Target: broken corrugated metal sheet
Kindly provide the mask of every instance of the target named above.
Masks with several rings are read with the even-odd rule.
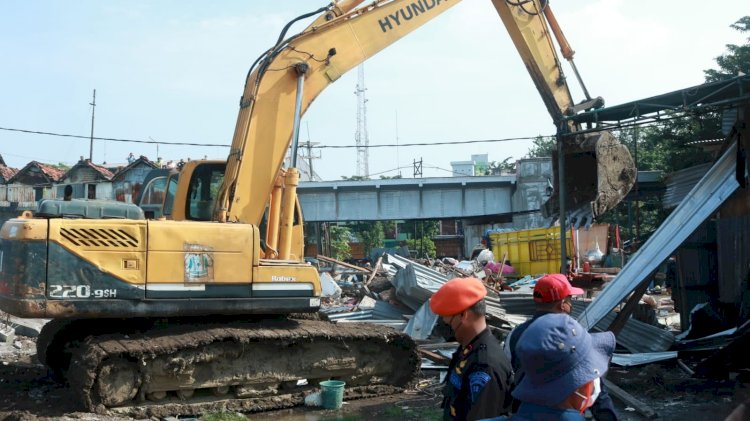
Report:
[[[330,320],[335,320],[346,319],[351,320],[372,319],[372,315],[373,311],[371,310],[362,310],[358,311],[353,311],[343,312],[337,313],[327,314],[327,318]]]
[[[429,302],[425,302],[408,322],[403,332],[416,340],[426,340],[431,334],[439,316],[432,312],[429,306]]]
[[[696,366],[694,372],[699,376],[721,378],[725,377],[728,372],[741,370],[748,368],[747,359],[747,349],[750,348],[750,322],[746,322],[732,335],[731,340],[726,346],[723,346]]]
[[[669,350],[675,342],[674,335],[669,331],[629,318],[620,333],[617,336],[617,343],[633,353],[663,352]],[[573,307],[571,316],[578,319],[584,313],[584,309],[593,304],[580,300],[573,300]],[[594,329],[598,331],[604,331],[609,327],[616,317],[616,313],[610,312],[601,320],[595,325]]]
[[[393,329],[399,331],[403,331],[406,325],[406,321],[394,320],[388,320],[366,319],[349,319],[344,318],[334,321],[337,323],[357,323],[374,324],[391,327]]]
[[[677,351],[668,351],[666,352],[652,352],[648,353],[626,354],[617,353],[613,354],[611,361],[614,364],[621,366],[627,367],[648,364],[660,361],[672,359],[678,357]]]
[[[662,201],[664,208],[673,208],[679,205],[680,203],[710,168],[712,164],[708,163],[688,168],[669,174],[665,183],[666,189]]]
[[[674,336],[671,332],[652,325],[647,324],[631,318],[625,324],[623,328],[617,336],[617,342],[633,353],[656,352],[662,352],[670,349],[674,342]],[[617,314],[611,313],[596,325],[594,329],[598,331],[603,331],[609,327],[616,317]]]
[[[739,187],[735,174],[737,146],[736,142],[731,142],[730,146],[706,174],[635,255],[631,259],[617,276],[597,297],[578,319],[582,326],[588,329],[597,324],[621,302],[650,274],[709,216]]]
[[[383,301],[376,301],[373,310],[373,318],[378,319],[386,320],[390,319],[397,320],[404,320],[404,311],[393,305],[387,302]]]
[[[416,311],[424,303],[446,282],[449,280],[446,276],[439,272],[418,264],[400,256],[386,254],[385,259],[391,266],[389,273],[392,277],[391,282],[396,289],[396,294],[403,303]]]

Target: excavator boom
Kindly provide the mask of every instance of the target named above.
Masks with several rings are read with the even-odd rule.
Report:
[[[302,114],[322,91],[348,71],[417,28],[457,4],[459,0],[425,0],[413,1],[396,0],[392,1],[379,1],[337,16],[330,10],[299,34],[285,39],[264,54],[247,78],[228,161],[225,179],[221,189],[215,210],[215,220],[258,224],[260,220],[289,146],[292,142],[295,114]],[[303,78],[304,90],[301,100],[299,113],[295,113],[298,78]]]

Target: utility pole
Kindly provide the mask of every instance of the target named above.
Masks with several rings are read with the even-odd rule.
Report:
[[[90,144],[89,162],[93,162],[93,143],[94,125],[95,111],[96,101],[95,103],[96,97],[96,91],[94,88],[93,93],[93,100],[90,104],[92,107],[91,125]]]
[[[423,174],[422,170],[423,160],[421,157],[417,162],[415,158],[413,161],[413,169],[414,167],[413,173],[413,177],[416,178],[420,177],[421,178]]]
[[[313,159],[319,159],[320,155],[315,156],[312,152],[312,147],[319,144],[319,142],[311,142],[310,138],[309,129],[309,124],[307,124],[308,140],[299,144],[300,152],[307,150],[306,151],[307,155],[300,153],[300,159],[307,159],[309,169],[308,177],[308,181],[314,181]]]

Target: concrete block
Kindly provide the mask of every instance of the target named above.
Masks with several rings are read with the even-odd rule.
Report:
[[[3,324],[0,327],[0,342],[11,344],[15,341],[15,332],[12,326],[7,325]]]
[[[38,337],[42,328],[50,319],[29,319],[13,318],[12,322],[16,325],[15,332],[16,334],[20,335],[34,338]]]
[[[20,318],[8,315],[5,315],[3,319],[15,330],[15,334],[34,338],[38,337],[42,328],[50,319],[30,319]]]

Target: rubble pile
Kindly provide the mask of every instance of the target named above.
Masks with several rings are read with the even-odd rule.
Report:
[[[325,297],[320,313],[336,323],[369,323],[384,324],[405,332],[420,344],[423,371],[436,370],[444,372],[457,343],[451,342],[450,331],[429,308],[428,299],[448,280],[457,277],[477,277],[488,288],[487,305],[488,325],[498,339],[503,341],[511,329],[531,317],[535,310],[532,294],[534,285],[539,278],[528,276],[520,278],[493,277],[477,259],[469,261],[413,259],[385,253],[373,268],[346,267],[331,259],[333,270],[320,277],[341,287],[341,294]],[[617,351],[611,362],[619,374],[651,366],[654,372],[676,371],[682,374],[670,376],[694,387],[721,379],[723,394],[735,386],[742,388],[750,370],[737,367],[732,357],[750,341],[750,321],[736,328],[697,338],[689,331],[679,334],[680,322],[672,300],[658,291],[650,291],[652,295],[643,295],[641,302],[653,315],[653,320],[643,322],[620,305],[593,326],[594,331],[611,330],[616,323],[621,323],[617,337]],[[620,382],[626,375],[608,380],[612,395],[642,417],[651,418],[666,408],[659,403],[634,397],[627,389],[639,394],[644,391],[626,381],[620,387],[612,381]],[[606,285],[599,285],[586,297],[573,300],[572,317],[579,318]]]

